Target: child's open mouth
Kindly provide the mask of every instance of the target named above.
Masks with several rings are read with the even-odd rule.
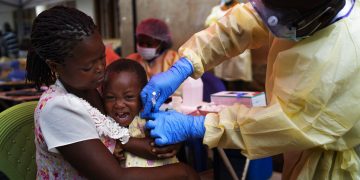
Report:
[[[127,123],[131,122],[131,120],[129,120],[130,114],[131,113],[123,112],[116,112],[115,115],[116,120],[115,118],[115,120],[123,126],[128,125]]]

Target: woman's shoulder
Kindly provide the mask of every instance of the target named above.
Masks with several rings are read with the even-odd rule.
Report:
[[[46,106],[57,104],[61,104],[62,100],[71,101],[70,98],[64,90],[60,88],[55,85],[51,85],[48,89],[44,91],[40,98],[38,103],[37,110],[41,110]],[[68,99],[70,100],[65,100]]]
[[[64,107],[68,107],[70,108],[78,106],[80,102],[79,101],[77,98],[74,98],[74,95],[71,94],[66,92],[66,91],[61,88],[57,87],[56,85],[52,85],[43,93],[39,100],[38,107],[40,109],[44,108],[45,107],[51,107],[55,106],[55,107],[59,106]]]

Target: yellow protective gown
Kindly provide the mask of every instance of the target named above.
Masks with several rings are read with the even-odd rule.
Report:
[[[248,81],[252,81],[252,73],[251,58],[251,54],[250,50],[245,50],[244,52],[239,55],[235,56],[228,60],[224,61],[220,64],[215,67],[214,68],[214,73],[216,77],[218,77],[223,80],[230,81],[235,81],[240,80],[250,82]],[[221,10],[221,5],[216,5],[218,6],[213,7],[211,12],[210,14],[207,18],[205,22],[205,26],[207,27],[214,23],[220,18],[224,16],[229,9],[225,10]]]
[[[196,34],[179,49],[180,56],[184,56],[191,60],[195,69],[193,77],[197,78],[205,71],[217,65],[225,57],[230,57],[250,48],[260,47],[264,43],[271,43],[268,61],[266,84],[268,107],[248,108],[238,104],[225,109],[218,114],[207,114],[205,121],[206,132],[203,142],[210,147],[241,148],[243,154],[252,159],[275,155],[281,153],[285,153],[285,161],[283,179],[360,179],[360,152],[359,148],[360,140],[360,61],[359,57],[360,49],[360,1],[356,0],[355,6],[349,16],[317,32],[312,36],[304,40],[297,42],[288,41],[270,37],[268,31],[250,4],[241,4],[236,6],[224,17],[214,25]]]

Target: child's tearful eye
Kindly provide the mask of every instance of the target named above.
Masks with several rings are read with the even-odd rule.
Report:
[[[82,68],[83,71],[87,72],[91,70],[91,68]]]
[[[127,96],[126,97],[127,100],[132,100],[136,98],[135,96],[129,95]]]
[[[115,100],[115,96],[110,95],[106,95],[105,98],[108,102],[109,101]]]

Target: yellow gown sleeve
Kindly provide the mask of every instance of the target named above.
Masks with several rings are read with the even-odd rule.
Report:
[[[257,48],[268,42],[268,35],[270,34],[252,7],[248,2],[247,4],[239,4],[230,9],[228,13],[218,21],[206,29],[197,33],[190,38],[184,45],[180,47],[179,52],[180,57],[185,57],[191,61],[195,70],[192,76],[194,78],[198,78],[206,71],[211,69],[222,62],[224,59],[228,59],[241,53],[247,49]]]
[[[207,18],[206,19],[204,24],[206,28],[207,27],[214,23],[219,17],[220,6],[216,6],[212,8],[211,12]]]
[[[264,108],[248,108],[243,105],[235,105],[223,110],[218,114],[207,114],[205,122],[206,131],[203,143],[208,145],[210,148],[214,147],[218,147],[236,149],[241,149],[243,154],[252,159],[260,158],[278,154],[287,151],[305,149],[309,147],[313,147],[322,143],[315,141],[316,136],[307,136],[306,131],[302,131],[300,127],[293,123],[284,111],[279,103]],[[322,139],[320,132],[319,137],[321,141],[331,142],[331,139]],[[303,146],[299,149],[299,145]]]
[[[205,126],[206,130],[203,143],[209,146],[209,148],[218,147],[236,149],[241,149],[243,154],[249,158],[254,159],[271,156],[285,152],[299,151],[316,147],[331,150],[342,150],[354,147],[359,144],[359,119],[357,113],[350,110],[353,108],[360,108],[354,101],[340,107],[338,103],[349,102],[348,99],[343,99],[338,102],[330,102],[330,104],[324,105],[316,104],[316,102],[306,102],[307,100],[311,101],[311,97],[293,99],[294,102],[281,102],[280,98],[274,97],[276,99],[274,104],[267,107],[248,108],[243,105],[237,104],[225,109],[218,114],[207,114],[205,121]],[[327,100],[333,101],[334,96]]]

